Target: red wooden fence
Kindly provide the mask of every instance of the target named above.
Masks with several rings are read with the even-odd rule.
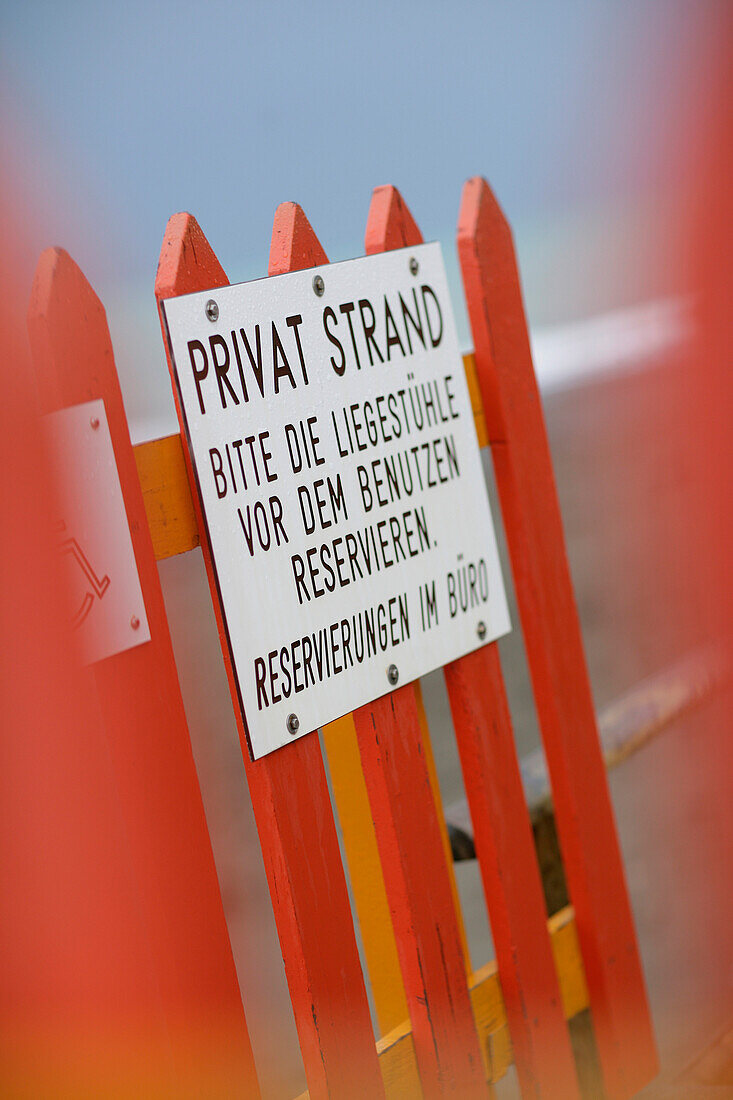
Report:
[[[492,643],[446,667],[446,678],[466,790],[475,831],[475,842],[491,924],[519,1080],[525,1095],[577,1097],[576,1075],[547,931],[545,904],[514,744],[496,643]],[[420,244],[423,237],[397,189],[384,186],[374,191],[366,233],[366,253]]]
[[[155,1056],[170,1060],[170,1071],[156,1070],[169,1092],[253,1096],[257,1082],[191,753],[156,565],[103,308],[74,262],[58,249],[44,254],[38,267],[29,321],[41,403],[45,412],[103,397],[151,631],[151,641],[99,663],[82,676],[110,761],[91,773],[120,804],[115,826],[124,836],[124,875],[142,908],[130,926],[126,973],[100,970],[109,988],[135,994],[163,1036]],[[485,181],[472,179],[465,188],[459,224],[459,247],[483,400],[570,890],[576,912],[600,1057],[609,1097],[629,1097],[654,1075],[656,1054],[571,587],[549,451],[532,364],[511,234]],[[314,1097],[379,1097],[385,1094],[318,735],[315,731],[258,760],[251,762],[200,503],[191,491],[310,1094]],[[429,1097],[490,1095],[469,992],[459,928],[412,684],[357,710],[355,726],[407,1001],[422,1092]],[[544,902],[496,642],[448,665],[445,674],[520,1085],[524,1097],[573,1098],[579,1091],[548,933]],[[226,275],[193,217],[178,213],[166,228],[155,288],[157,300],[228,285]],[[276,211],[270,254],[270,276],[326,263],[327,259],[300,206],[286,202]],[[418,245],[423,237],[398,191],[389,186],[375,190],[366,230],[366,253]],[[110,953],[102,905],[98,962]],[[189,481],[195,487],[191,461],[184,444]]]

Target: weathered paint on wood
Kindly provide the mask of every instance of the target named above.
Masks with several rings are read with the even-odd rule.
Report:
[[[493,960],[473,973],[469,981],[470,996],[480,1039],[486,1049],[491,1081],[496,1082],[505,1074],[513,1060],[513,1052],[508,1033],[507,1022],[497,964]],[[559,981],[562,1006],[566,1019],[570,1020],[588,1008],[588,994],[572,907],[568,907],[547,920],[547,928]],[[384,1078],[387,1100],[421,1100],[420,1082],[410,1021],[406,1020],[376,1043]],[[306,1092],[297,1100],[308,1100]]]
[[[466,972],[470,970],[447,835],[422,698],[418,687],[411,685],[357,711],[354,717],[365,782],[370,801],[414,1037],[424,1095],[486,1095],[484,1073],[466,986]],[[393,188],[376,188],[373,194],[365,234],[365,250],[370,255],[393,247],[398,233],[400,246],[421,243],[421,234]]]
[[[559,992],[546,927],[546,913],[527,809],[523,793],[496,643],[448,665],[446,679],[465,784],[474,822],[475,842],[496,950],[522,1094],[535,1097],[577,1097],[577,1083],[569,1037],[560,1005]],[[367,235],[367,251],[399,248],[422,242],[421,234],[399,190],[387,185],[374,191]]]
[[[64,250],[52,249],[42,254],[35,275],[28,320],[40,403],[44,413],[101,398],[105,407],[152,640],[94,664],[88,675],[90,703],[96,708],[112,772],[115,796],[123,820],[125,843],[120,853],[121,875],[128,859],[135,882],[126,905],[142,913],[149,948],[136,959],[138,972],[157,984],[177,1077],[176,1091],[245,1096],[258,1095],[254,1065],[183,708],[154,552],[148,527],[104,309],[79,268]],[[147,1085],[162,1084],[165,1073],[163,1052],[156,1051],[161,1064]],[[130,1062],[142,1036],[136,1036],[125,1060]],[[106,972],[102,963],[96,980],[103,984]],[[121,993],[120,1013],[128,1008]]]
[[[365,253],[370,255],[423,243],[423,237],[400,193],[392,185],[374,187],[370,204],[365,232]],[[423,748],[428,773],[435,800],[437,818],[447,862],[451,891],[453,896],[459,933],[464,953],[467,974],[471,975],[472,969],[469,951],[461,909],[447,828],[427,720],[420,683],[415,683],[415,694]],[[479,416],[481,411],[479,402],[478,409]]]
[[[362,772],[353,715],[349,714],[323,727],[322,733],[349,872],[349,876],[380,1034],[384,1035],[408,1018],[408,1011],[384,881],[373,825],[370,805]]]
[[[458,248],[475,348],[475,356],[539,719],[553,788],[557,823],[588,981],[592,1011],[607,1092],[611,1098],[631,1097],[656,1074],[657,1058],[648,1005],[598,735],[578,619],[565,550],[563,531],[541,404],[533,367],[511,230],[486,182],[477,177],[465,184],[459,218]]]
[[[423,1092],[426,1097],[457,1097],[486,1096],[488,1089],[466,981],[465,964],[430,782],[423,752],[414,689],[410,684],[355,711],[354,717],[363,770],[372,812],[411,1022],[416,1056]]]
[[[474,827],[474,839],[491,925],[520,1086],[525,1097],[578,1097],[578,1087],[570,1040],[560,1002],[558,983],[546,927],[546,910],[527,806],[525,802],[497,646],[494,642],[446,666],[445,674],[467,797]]]
[[[349,874],[380,1032],[384,1035],[407,1018],[408,1012],[390,913],[357,742],[353,716],[349,714],[323,727],[323,737],[327,755],[332,789],[338,812],[349,870]],[[414,684],[424,751],[453,894],[457,920],[468,975],[471,971],[467,941],[460,908],[450,843],[429,736],[427,719],[419,683]]]
[[[318,738],[314,732],[255,762],[250,760],[244,722],[231,667],[209,547],[205,538],[202,544],[264,861],[311,1096],[381,1096],[383,1088],[346,886]],[[198,224],[190,215],[178,214],[170,218],[164,239],[156,283],[157,299],[229,284],[225,274]],[[271,247],[270,274],[325,261],[325,256],[301,209],[293,204],[284,204],[277,209]],[[204,531],[198,498],[193,497],[199,532]],[[191,484],[190,455],[184,450]]]

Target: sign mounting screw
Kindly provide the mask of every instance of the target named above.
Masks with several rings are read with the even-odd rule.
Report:
[[[417,260],[415,257],[411,257],[409,263],[409,270],[413,276],[417,275],[419,269],[419,265]]]
[[[477,633],[478,637],[482,640],[486,637],[487,631],[486,625],[484,621],[479,621],[477,628]]]
[[[399,679],[399,670],[395,664],[390,664],[387,670],[387,677],[389,682],[392,686],[396,685]]]
[[[316,295],[320,297],[323,296],[325,289],[325,284],[321,274],[316,274],[313,278],[312,283],[313,289]]]
[[[286,725],[287,730],[291,735],[295,735],[299,731],[300,722],[298,716],[292,713],[287,716]]]
[[[205,311],[207,317],[212,323],[217,321],[219,317],[219,307],[215,300],[210,299],[206,302]]]
[[[140,625],[140,620],[137,615],[133,615],[130,620],[130,624],[133,630],[137,630]]]
[[[100,423],[98,416],[92,416],[90,420],[90,424],[93,430],[98,430]]]

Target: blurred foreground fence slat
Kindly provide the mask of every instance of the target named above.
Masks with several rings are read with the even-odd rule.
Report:
[[[29,327],[38,395],[43,413],[103,398],[151,635],[150,641],[84,668],[84,694],[98,716],[98,725],[111,766],[111,780],[98,793],[118,808],[125,844],[114,853],[131,884],[130,912],[141,909],[142,936],[136,952],[120,973],[111,973],[109,963],[124,946],[111,937],[119,917],[101,915],[91,943],[98,939],[97,981],[108,984],[103,1001],[112,1008],[110,1024],[103,1010],[90,1026],[101,1030],[96,1043],[89,1043],[84,1059],[92,1074],[96,1059],[131,1064],[125,1053],[126,1028],[146,1037],[157,1089],[180,1095],[207,1091],[210,1081],[217,1089],[248,1097],[257,1093],[256,1076],[183,707],[154,551],[150,536],[103,306],[75,262],[61,249],[49,249],[38,263],[29,313]],[[128,1088],[143,1092],[150,1087],[149,1067],[141,1066]],[[73,992],[68,1017],[89,1009]],[[96,1092],[95,1081],[79,1080],[79,1094]],[[80,977],[70,976],[71,990]]]
[[[523,1096],[571,1099],[580,1093],[566,1020],[590,1007],[607,1096],[612,1100],[632,1096],[656,1073],[656,1053],[572,592],[549,452],[530,354],[511,234],[486,184],[474,179],[466,185],[459,227],[459,248],[476,351],[464,361],[479,443],[491,445],[550,774],[571,906],[547,918],[496,642],[446,666],[445,674],[497,960],[471,970],[420,686],[408,684],[324,729],[324,739],[381,1038],[373,1032],[345,873],[317,730],[254,762],[248,751],[245,723],[227,650],[226,629],[190,457],[180,435],[131,446],[103,310],[80,271],[64,253],[48,253],[40,260],[30,331],[43,401],[48,410],[104,398],[153,641],[102,662],[91,675],[131,842],[130,861],[165,1020],[178,1073],[193,1093],[254,1096],[255,1074],[191,753],[155,561],[202,546],[310,1097],[486,1096],[514,1059]],[[166,228],[155,287],[157,300],[226,285],[228,279],[194,217],[178,213]],[[287,202],[275,212],[269,275],[326,264],[324,251],[300,206]],[[375,190],[365,235],[368,254],[419,244],[421,233],[397,190],[389,186]],[[197,1052],[185,1049],[194,1028]]]

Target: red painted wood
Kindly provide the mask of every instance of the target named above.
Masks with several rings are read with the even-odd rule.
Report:
[[[481,873],[519,1082],[524,1097],[570,1098],[579,1096],[577,1077],[547,927],[546,908],[512,732],[497,643],[492,643],[446,666],[445,674]]]
[[[421,1080],[426,1096],[486,1095],[487,1090],[466,983],[464,960],[432,791],[425,764],[414,689],[410,685],[354,713],[364,775],[370,800],[411,1020]],[[422,242],[422,237],[399,193],[390,186],[374,190],[364,243],[368,254]]]
[[[210,547],[204,537],[202,545],[239,732],[242,750],[311,1097],[378,1097],[384,1093],[322,757],[317,734],[312,733],[254,762],[250,758],[212,567]],[[156,282],[157,299],[228,285],[228,279],[194,218],[186,214],[172,216],[166,230]],[[277,208],[271,248],[270,274],[327,260],[301,209],[291,202]],[[200,531],[205,532],[198,496],[194,488],[193,499]],[[189,452],[184,448],[191,485],[195,487]]]
[[[425,1097],[486,1097],[494,1094],[487,1084],[467,986],[465,965],[431,786],[424,759],[414,688],[410,684],[353,712],[357,736],[408,1005],[421,1084]]]
[[[533,685],[553,790],[557,823],[571,898],[575,908],[597,1040],[607,1091],[612,1098],[631,1096],[654,1076],[657,1069],[656,1049],[598,733],[564,543],[563,530],[540,399],[533,368],[517,265],[510,228],[486,182],[477,176],[464,187],[458,230],[458,247],[475,347],[475,354]]]
[[[391,185],[384,185],[374,188],[372,196],[365,235],[365,251],[369,255],[424,243],[422,234],[398,189]]]
[[[466,790],[471,812],[477,853],[491,925],[517,1070],[523,1095],[535,1097],[562,1097],[568,1100],[578,1095],[576,1074],[546,923],[546,911],[529,819],[521,781],[497,647],[495,642],[445,667],[445,673]],[[368,223],[366,249],[370,253],[422,243],[422,235],[397,188],[386,186],[374,190]]]
[[[151,641],[97,663],[85,675],[90,704],[103,734],[108,764],[98,775],[100,784],[111,769],[113,789],[106,796],[117,799],[124,835],[119,861],[131,865],[134,884],[126,905],[142,914],[148,949],[132,963],[146,983],[150,972],[156,985],[169,1032],[179,1086],[219,1089],[244,1097],[258,1094],[254,1065],[193,758],[154,554],[103,307],[79,268],[63,250],[45,251],[37,266],[28,319],[40,404],[45,412],[100,398],[104,401],[151,634]],[[98,981],[106,981],[105,968],[101,966]]]
[[[90,668],[82,668],[69,644],[63,591],[48,539],[59,513],[55,505],[52,462],[44,444],[26,329],[27,285],[37,258],[29,241],[35,226],[32,212],[4,178],[0,184],[3,208],[11,211],[0,251],[0,358],[3,392],[0,404],[0,455],[3,532],[0,541],[0,615],[5,641],[0,672],[0,864],[3,873],[0,894],[0,1090],[5,1097],[65,1097],[121,1095],[123,1079],[131,1096],[180,1095],[181,1075],[176,1073],[144,917],[139,907],[133,866]]]

